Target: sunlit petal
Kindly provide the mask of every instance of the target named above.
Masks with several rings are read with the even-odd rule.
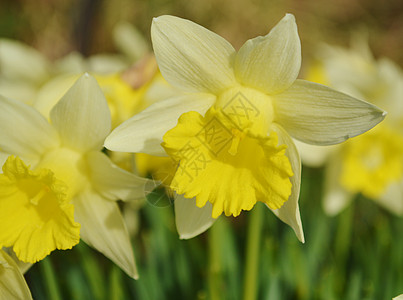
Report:
[[[25,159],[35,160],[42,156],[44,152],[55,147],[59,144],[59,139],[57,133],[43,116],[32,107],[15,100],[11,100],[0,96],[0,151],[13,154],[24,158]]]
[[[109,201],[91,190],[87,190],[76,197],[73,202],[75,206],[75,215],[78,222],[82,225],[81,230],[81,238],[88,244],[103,254],[115,263],[130,276],[137,279],[138,275],[130,240],[129,236],[117,203]]]
[[[87,154],[87,160],[90,172],[90,176],[93,187],[96,191],[106,198],[112,200],[131,200],[144,198],[144,187],[149,180],[144,178],[139,177],[118,167],[104,154],[100,152],[94,152],[94,151]]]
[[[292,183],[292,191],[288,201],[286,201],[282,207],[276,210],[272,210],[276,216],[280,218],[282,221],[291,226],[293,229],[298,239],[304,244],[304,236],[300,214],[298,200],[299,202],[299,198],[301,179],[301,164],[299,155],[297,150],[291,138],[283,128],[277,124],[273,124],[271,129],[277,132],[279,140],[279,144],[283,144],[287,145],[286,155],[287,155],[291,163],[294,175],[290,179]]]
[[[32,299],[31,294],[26,282],[15,261],[4,251],[0,249],[0,295],[1,299],[12,299],[27,300]]]
[[[60,134],[63,145],[82,151],[97,150],[101,149],[105,138],[111,130],[111,118],[108,106],[104,96],[99,86],[94,78],[88,74],[83,74],[77,81],[67,92],[51,111],[50,118],[54,126]]]
[[[175,202],[175,215],[176,227],[178,232],[181,239],[189,239],[194,237],[202,233],[212,226],[216,219],[212,218],[212,204],[208,203],[201,208],[197,206],[195,199],[189,199],[182,196],[184,195],[176,195]]]
[[[265,37],[261,36],[248,40],[241,48],[237,54],[235,62],[235,73],[238,80],[244,85],[256,88],[271,94],[276,94],[288,88],[294,82],[298,75],[301,65],[301,47],[296,25],[295,18],[292,14],[287,14]]]
[[[105,140],[105,147],[113,151],[132,152],[141,152],[159,156],[166,155],[164,150],[161,146],[162,138],[165,133],[176,125],[181,114],[188,111],[196,111],[202,114],[206,112],[215,101],[215,97],[210,94],[192,94],[190,95],[185,95],[172,98],[156,103],[117,127]]]
[[[162,16],[153,19],[151,33],[154,51],[161,72],[165,79],[171,84],[186,91],[199,92],[207,92],[216,93],[233,84],[235,80],[232,68],[232,62],[235,52],[234,48],[225,39],[201,26],[190,21],[172,16]]]
[[[359,100],[342,93],[336,91],[325,86],[302,80],[296,80],[294,84],[283,93],[274,96],[274,105],[276,113],[276,121],[293,137],[309,144],[324,145],[329,145],[341,142],[365,132],[373,127],[384,119],[386,113],[377,107],[364,101]]]

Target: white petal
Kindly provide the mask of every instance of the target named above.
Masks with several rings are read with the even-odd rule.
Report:
[[[343,210],[350,204],[353,199],[354,195],[346,190],[340,185],[341,159],[340,155],[338,153],[334,153],[329,159],[326,167],[325,174],[324,190],[323,203],[323,208],[325,213],[330,216],[334,216],[338,214]]]
[[[187,20],[172,16],[162,16],[153,19],[151,30],[151,34],[154,52],[161,72],[165,79],[171,84],[186,91],[218,93],[224,89],[234,84],[235,80],[232,67],[232,62],[235,52],[234,48],[224,39],[216,34],[199,25]]]
[[[388,122],[396,122],[398,125],[401,121],[401,117],[403,114],[403,101],[401,101],[403,93],[403,70],[394,62],[388,59],[384,58],[378,61],[379,78],[383,81],[381,81],[378,86],[384,87],[382,90],[383,94],[379,95],[380,99],[379,99],[386,110],[391,112],[388,118]]]
[[[79,78],[81,76],[78,74],[64,74],[54,78],[50,80],[40,88],[37,94],[35,101],[33,102],[33,106],[43,115],[48,119],[50,118],[50,112],[52,109],[60,100]]]
[[[87,68],[96,74],[109,74],[122,72],[126,70],[128,66],[128,62],[120,55],[116,54],[97,54],[91,56],[87,58],[86,63],[87,61],[88,66]]]
[[[128,22],[123,21],[114,26],[113,32],[113,36],[114,44],[126,57],[130,58],[130,62],[136,62],[147,55],[150,52],[148,40],[145,39],[145,37],[141,31]]]
[[[46,59],[39,51],[20,42],[8,39],[0,39],[0,76],[9,79],[23,82],[27,81],[39,85],[45,81],[49,77],[50,64]]]
[[[106,155],[100,152],[93,151],[87,154],[87,159],[92,185],[95,190],[107,199],[114,200],[133,200],[145,198],[144,191],[145,185],[150,180],[139,177],[120,168],[114,164],[112,162]]]
[[[15,81],[3,78],[0,77],[0,91],[2,95],[8,98],[20,101],[26,104],[31,105],[36,96],[37,91],[38,87],[31,83],[27,82],[22,82],[18,80]]]
[[[395,297],[391,300],[403,300],[403,294],[400,295]]]
[[[111,130],[111,118],[109,109],[105,98],[99,86],[94,78],[88,74],[83,74],[77,81],[66,93],[51,111],[50,115],[50,119],[60,135],[63,143],[67,146],[81,151],[96,150],[101,149],[105,138]]]
[[[398,182],[390,185],[387,189],[384,195],[381,196],[376,202],[383,206],[384,208],[389,210],[392,213],[398,216],[403,216],[403,182]]]
[[[215,100],[214,96],[210,94],[189,94],[175,97],[155,103],[146,109],[120,125],[105,139],[105,147],[113,151],[132,152],[138,153],[138,152],[161,156],[166,155],[164,150],[161,146],[163,135],[169,130],[176,126],[178,118],[185,112],[194,111],[204,114],[213,104]]]
[[[1,250],[4,250],[12,259],[16,264],[19,270],[22,274],[25,274],[33,265],[34,264],[20,261],[15,253],[12,249],[13,248],[5,247]],[[1,300],[1,296],[0,298]]]
[[[201,208],[197,207],[195,199],[189,199],[182,196],[184,195],[176,195],[175,202],[175,213],[176,227],[180,237],[180,239],[189,239],[194,237],[202,233],[212,226],[216,219],[212,218],[212,204],[208,201],[205,206]]]
[[[15,100],[11,100],[0,96],[0,151],[19,156],[25,159],[35,160],[41,156],[46,151],[58,145],[59,143],[59,139],[57,133],[54,129],[42,115],[32,107]]]
[[[309,144],[324,145],[336,144],[363,133],[373,127],[385,118],[386,113],[377,107],[369,103],[354,98],[322,85],[302,80],[296,80],[294,84],[287,90],[279,95],[273,96],[276,122],[283,126],[286,131],[293,137]]]
[[[264,91],[269,94],[276,94],[288,88],[297,78],[301,65],[301,45],[294,16],[291,14],[287,14],[265,37],[260,36],[249,40],[242,46],[237,55],[235,61],[235,73],[238,80],[244,84]]]
[[[17,299],[21,300],[32,299],[30,291],[24,278],[17,265],[11,257],[4,251],[0,249],[0,299]]]
[[[137,279],[138,275],[133,252],[129,236],[120,211],[116,202],[109,201],[92,191],[86,190],[75,198],[73,201],[75,208],[75,220],[81,224],[81,237],[83,241],[103,254],[110,259],[131,277]]]
[[[288,201],[286,201],[282,207],[276,210],[272,210],[274,214],[293,229],[298,239],[303,243],[305,242],[301,219],[300,214],[299,205],[298,205],[300,189],[301,179],[301,164],[299,155],[295,146],[291,138],[284,129],[280,126],[274,123],[271,129],[277,133],[280,145],[283,144],[287,145],[286,154],[291,164],[294,176],[290,178],[292,185],[292,191]]]

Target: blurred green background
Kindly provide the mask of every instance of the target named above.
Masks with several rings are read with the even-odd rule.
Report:
[[[222,217],[208,232],[188,241],[179,241],[174,222],[173,206],[155,207],[146,202],[139,212],[139,230],[132,240],[140,275],[139,281],[132,280],[103,256],[82,243],[70,251],[56,251],[32,268],[25,276],[35,299],[213,299],[242,299],[245,273],[245,251],[248,233],[248,220],[251,214],[259,214],[264,228],[256,234],[260,235],[258,276],[255,280],[258,286],[258,299],[389,299],[403,292],[403,220],[396,217],[361,196],[346,210],[338,216],[330,218],[324,215],[321,206],[323,170],[303,167],[300,205],[306,243],[299,243],[292,230],[261,205],[235,219]],[[54,61],[74,50],[87,55],[116,51],[112,38],[112,30],[118,22],[127,21],[136,26],[148,40],[152,17],[164,14],[171,14],[190,19],[220,34],[238,48],[249,38],[265,34],[288,12],[295,14],[302,43],[303,59],[308,62],[320,42],[348,46],[352,31],[366,29],[369,35],[369,44],[376,57],[387,56],[403,67],[403,1],[351,0],[325,1],[316,0],[256,1],[229,0],[217,1],[116,0],[112,1],[78,0],[69,1],[59,0],[2,0],[0,11],[0,36],[20,40],[34,47]]]

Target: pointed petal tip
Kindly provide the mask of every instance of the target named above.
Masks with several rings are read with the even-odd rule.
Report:
[[[179,239],[182,240],[188,240],[193,238],[205,232],[205,231],[212,225],[208,226],[208,228],[204,229],[199,232],[193,233],[179,233]]]
[[[130,269],[128,270],[124,270],[122,269],[129,277],[135,280],[138,280],[140,277],[137,270],[136,264],[134,261],[134,264],[129,266]],[[117,265],[120,269],[122,267],[118,265]],[[116,265],[116,262],[115,263]]]
[[[112,131],[106,138],[104,141],[103,147],[104,147],[109,150],[114,151],[119,151],[114,148],[114,143],[113,139],[114,139],[113,135],[112,135],[114,131]]]
[[[297,236],[298,240],[302,243],[305,244],[305,240],[303,232],[301,231]]]
[[[77,82],[83,80],[83,79],[87,79],[93,77],[87,72],[85,72],[81,74],[76,81]]]
[[[286,13],[286,14],[283,18],[283,20],[292,21],[296,22],[295,16],[291,13]]]
[[[179,239],[184,240],[190,239],[192,237],[187,234],[179,234]]]
[[[161,15],[157,17],[153,17],[152,21],[152,25],[160,25],[162,22],[167,21],[170,19],[172,19],[179,18],[171,15]]]

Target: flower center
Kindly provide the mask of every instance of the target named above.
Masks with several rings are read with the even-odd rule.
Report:
[[[55,177],[64,182],[68,187],[68,197],[69,199],[75,196],[79,192],[83,189],[88,182],[89,175],[88,174],[88,169],[83,156],[82,153],[80,153],[71,149],[62,147],[53,150],[45,154],[35,169],[42,168],[50,169],[55,175]]]
[[[225,91],[218,96],[216,106],[233,124],[233,126],[241,131],[248,131],[255,135],[267,135],[271,123],[272,123],[274,116],[274,112],[271,97],[257,90],[239,85],[231,88]]]
[[[67,196],[67,186],[55,177],[52,171],[48,169],[38,169],[34,171],[17,157],[10,156],[3,166],[3,174],[0,174],[0,229],[0,247],[12,247],[20,261],[33,263],[42,259],[52,251],[56,249],[69,249],[79,242],[80,225],[74,221],[74,209]]]
[[[202,208],[209,200],[213,205],[212,217],[216,218],[223,212],[227,215],[238,216],[242,210],[250,210],[258,200],[263,202],[273,209],[278,209],[287,201],[291,193],[292,184],[289,178],[293,175],[291,165],[285,153],[286,145],[278,145],[278,139],[276,133],[255,136],[251,134],[251,126],[243,130],[236,128],[233,122],[222,111],[212,107],[203,118],[198,112],[189,112],[184,114],[179,118],[177,126],[165,134],[163,146],[168,154],[177,162],[178,166],[170,186],[173,190],[187,198],[196,197],[196,205]]]

